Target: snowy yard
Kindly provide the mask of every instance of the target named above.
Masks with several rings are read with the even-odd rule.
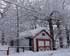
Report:
[[[16,53],[17,52],[11,53],[10,54],[10,55],[7,55],[9,56],[70,56],[70,49],[69,48],[67,49],[61,49],[54,51],[48,51],[36,52],[28,51]],[[8,56],[5,54],[7,53],[5,52],[1,52],[0,50],[0,56],[5,56]],[[10,51],[14,52],[12,50],[12,49]]]
[[[22,53],[18,53],[11,55],[8,56],[70,56],[70,49],[61,49],[63,50],[51,51],[39,52],[35,52],[27,51],[23,53],[21,52]]]

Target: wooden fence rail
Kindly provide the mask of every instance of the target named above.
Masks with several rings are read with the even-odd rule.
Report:
[[[9,55],[10,50],[9,52],[10,48],[19,48],[23,50],[24,53],[25,48],[33,48],[29,46],[23,46],[25,47],[19,46],[20,47],[14,46],[16,47],[8,47],[8,50],[5,51],[7,51],[7,55]]]

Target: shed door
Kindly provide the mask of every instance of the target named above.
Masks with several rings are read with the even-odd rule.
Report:
[[[43,51],[50,50],[51,45],[50,44],[50,40],[48,39],[38,39],[36,40],[37,46],[37,51]]]

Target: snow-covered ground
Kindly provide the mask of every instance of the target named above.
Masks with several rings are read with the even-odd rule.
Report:
[[[48,51],[38,52],[34,52],[28,51],[17,53],[8,55],[11,56],[70,56],[70,49],[60,49],[56,51]]]
[[[63,49],[61,50],[54,51],[50,51],[38,52],[30,52],[30,51],[22,53],[23,52],[19,53],[17,53],[9,56],[70,56],[70,49]]]
[[[70,48],[65,49],[61,49],[54,51],[44,51],[36,52],[28,51],[16,53],[15,49],[13,48],[11,49],[10,50],[10,55],[9,55],[7,56],[66,56],[70,56]],[[8,55],[5,53],[7,52],[5,51],[0,51],[0,56],[6,56]],[[0,50],[7,50],[8,46],[1,46],[0,44]]]
[[[0,43],[0,50],[7,50],[8,49],[8,45],[1,45]]]

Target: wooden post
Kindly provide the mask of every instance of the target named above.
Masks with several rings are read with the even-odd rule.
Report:
[[[23,51],[24,53],[24,47],[22,47]]]
[[[9,48],[8,46],[7,55],[9,55]]]
[[[5,43],[4,32],[2,32],[2,45],[6,44]]]

